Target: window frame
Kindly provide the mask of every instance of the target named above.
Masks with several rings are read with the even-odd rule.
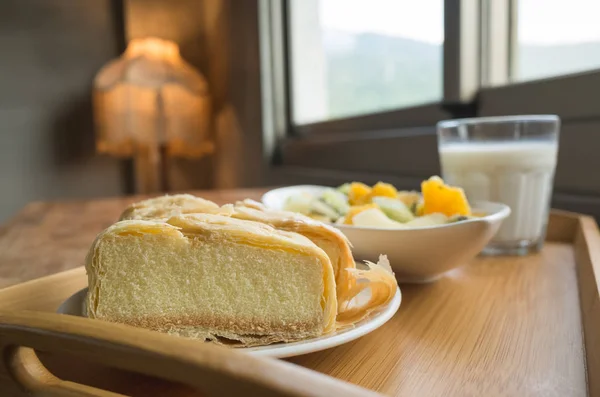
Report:
[[[474,97],[475,91],[465,94],[466,90],[461,86],[478,84],[471,76],[459,75],[468,61],[471,65],[478,55],[472,52],[477,49],[476,43],[466,50],[466,43],[461,46],[463,59],[457,60],[460,56],[447,54],[446,39],[443,46],[443,81],[460,80],[461,84],[447,85],[443,83],[443,97],[441,101],[419,105],[316,122],[296,125],[291,118],[293,103],[291,78],[290,19],[290,0],[283,0],[272,2],[263,2],[265,6],[263,12],[270,16],[261,20],[268,21],[270,27],[264,30],[271,30],[272,36],[265,35],[261,41],[267,52],[271,53],[266,70],[270,70],[270,77],[263,73],[263,77],[271,81],[266,81],[269,92],[273,92],[274,87],[280,87],[274,99],[280,104],[285,104],[285,111],[280,110],[277,117],[285,120],[285,133],[281,131],[281,124],[276,135],[280,140],[286,136],[305,136],[309,134],[320,134],[365,131],[432,125],[441,119],[452,117],[450,110],[465,105],[462,113],[471,108],[469,101]],[[471,9],[460,5],[466,2],[477,10],[478,0],[454,1],[445,0],[445,25],[448,20],[453,20],[453,26],[459,26],[458,19],[464,17],[465,11]],[[445,34],[470,36],[469,33],[445,29]]]
[[[266,26],[261,19],[261,41],[262,63],[268,66],[262,70],[263,98],[263,124],[265,128],[265,152],[279,174],[294,177],[289,182],[311,182],[316,175],[335,181],[334,175],[342,175],[348,180],[352,174],[365,180],[370,174],[385,179],[405,181],[398,188],[415,188],[411,184],[423,177],[429,177],[426,172],[439,170],[435,141],[435,123],[441,119],[498,115],[551,113],[561,116],[562,124],[600,122],[600,70],[516,83],[510,82],[510,75],[516,61],[513,50],[516,42],[516,0],[445,0],[444,81],[444,98],[441,102],[377,113],[294,126],[290,120],[289,75],[285,63],[289,58],[286,45],[285,15],[287,0],[258,0],[268,15]],[[401,162],[377,162],[383,152],[387,156],[403,157]],[[492,24],[486,22],[492,14],[498,13],[498,7],[504,7],[504,14]],[[588,193],[559,188],[559,197]],[[565,149],[571,151],[579,137],[569,136]],[[562,173],[563,180],[577,171],[568,166]],[[599,202],[597,214],[600,214],[600,196],[590,199]],[[389,147],[396,149],[391,155]]]
[[[444,0],[445,39],[443,46],[443,99],[438,102],[304,124],[295,125],[291,119],[293,102],[290,75],[289,21],[290,0],[270,1],[260,0],[269,17],[260,21],[262,26],[267,24],[269,33],[262,40],[272,52],[268,68],[263,69],[262,80],[271,80],[270,97],[276,104],[276,109],[269,119],[276,119],[278,139],[290,136],[379,130],[432,125],[444,118],[522,113],[553,113],[567,119],[600,116],[600,108],[594,105],[599,97],[594,87],[600,87],[600,69],[522,82],[511,82],[517,60],[517,0]],[[563,98],[572,96],[585,97],[585,105],[575,104]]]
[[[479,116],[526,114],[555,114],[559,116],[563,123],[567,122],[600,119],[600,74],[600,70],[584,72],[549,78],[509,84],[504,86],[482,88],[478,96]]]
[[[440,102],[302,125],[293,125],[291,118],[292,99],[289,70],[289,0],[257,0],[259,8],[259,33],[261,68],[263,138],[263,155],[271,160],[267,180],[303,183],[313,181],[315,175],[319,175],[323,183],[338,181],[342,174],[346,180],[353,174],[365,181],[383,179],[397,181],[398,188],[413,189],[418,187],[417,182],[439,167],[435,144],[435,125],[439,120],[457,117],[473,117],[476,113],[474,100],[479,82],[479,48],[478,35],[473,34],[472,28],[462,28],[478,21],[479,0],[445,0],[444,7],[445,38],[443,46],[443,97]],[[374,153],[397,148],[393,155],[402,157],[404,161],[401,167],[391,171],[369,170],[376,163],[372,157],[367,161],[365,156],[352,160],[350,153],[360,152],[364,144],[369,144],[367,152]],[[327,160],[316,165],[310,159],[324,152]],[[332,156],[332,146],[342,142],[345,149]],[[418,153],[422,147],[427,153],[424,161]],[[422,164],[414,170],[412,159]],[[364,166],[365,172],[356,171]],[[467,69],[478,73],[465,73]],[[459,22],[471,19],[468,24]],[[446,81],[459,82],[447,85]],[[347,171],[351,163],[354,169]],[[453,47],[448,43],[459,43]]]
[[[578,120],[593,120],[600,117],[600,108],[596,105],[600,100],[600,66],[596,69],[524,81],[513,81],[518,61],[518,0],[482,0],[482,45],[482,81],[477,97],[478,116],[487,116],[525,114],[555,114],[562,118],[563,123]],[[579,98],[575,102],[572,98]],[[495,19],[490,18],[493,14]]]

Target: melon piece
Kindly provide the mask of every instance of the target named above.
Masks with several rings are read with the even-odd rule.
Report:
[[[322,200],[336,211],[341,215],[345,215],[350,208],[348,204],[346,195],[334,189],[328,189],[323,192],[321,196],[321,200]]]
[[[346,214],[344,223],[347,224],[352,225],[354,216],[362,212],[373,208],[378,209],[378,205],[372,203],[371,204],[367,204],[358,206],[354,206],[350,207],[350,208],[347,214]]]
[[[283,209],[286,211],[296,212],[307,215],[311,213],[311,203],[314,199],[312,195],[305,193],[301,193],[303,194],[289,196],[286,200]]]
[[[386,216],[395,221],[403,223],[408,222],[414,219],[414,215],[406,205],[401,201],[396,199],[385,197],[373,197],[373,203],[377,204],[381,210],[385,213]]]
[[[467,216],[471,215],[471,210],[464,192],[462,188],[449,186],[445,184],[441,178],[435,176],[422,183],[423,209],[422,211],[423,215],[438,213],[448,216],[459,215]]]
[[[336,210],[324,202],[318,199],[314,199],[311,203],[311,210],[316,213],[328,217],[330,221],[334,221],[338,219],[340,215],[335,211]]]
[[[350,184],[348,183],[344,183],[344,184],[338,187],[337,186],[337,191],[338,191],[343,194],[347,196],[349,194],[350,188]]]
[[[373,227],[391,229],[400,229],[405,227],[403,223],[396,222],[387,217],[380,209],[376,208],[371,208],[361,212],[353,217],[353,225],[363,227]]]
[[[446,215],[439,213],[435,213],[427,215],[421,216],[405,224],[406,226],[411,227],[424,227],[435,226],[444,224],[449,223],[449,219]]]

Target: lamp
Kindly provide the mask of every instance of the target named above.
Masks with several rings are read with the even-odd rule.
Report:
[[[214,145],[210,138],[210,100],[206,80],[198,71],[182,59],[177,43],[157,38],[133,39],[119,59],[112,61],[102,68],[95,77],[93,99],[96,133],[96,147],[98,152],[121,157],[133,157],[135,162],[136,190],[141,193],[149,193],[167,190],[166,163],[169,157],[198,158],[214,152]]]

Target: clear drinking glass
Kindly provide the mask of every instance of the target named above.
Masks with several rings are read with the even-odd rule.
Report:
[[[439,122],[437,126],[438,146],[443,178],[450,184],[462,187],[471,202],[482,201],[502,202],[511,208],[511,214],[503,223],[498,232],[483,252],[487,254],[524,254],[538,250],[542,247],[545,236],[557,157],[560,120],[556,115],[527,115],[449,120]]]

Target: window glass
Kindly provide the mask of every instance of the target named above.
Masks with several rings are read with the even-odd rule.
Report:
[[[517,19],[517,38],[516,59],[513,80],[521,81],[551,77],[596,69],[600,68],[600,0],[518,0]]]
[[[294,124],[301,124],[413,106],[441,100],[443,87],[442,80],[442,45],[444,36],[443,0],[290,0],[290,39],[292,106]]]

